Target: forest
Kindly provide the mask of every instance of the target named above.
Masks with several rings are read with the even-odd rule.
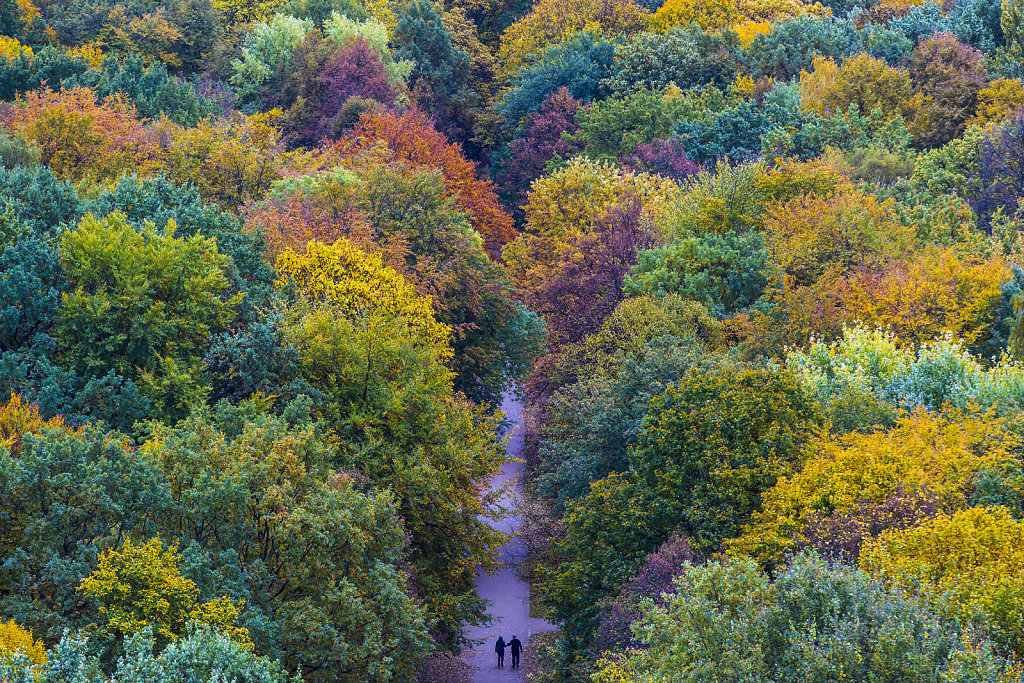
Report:
[[[468,629],[491,619],[476,577],[501,568],[499,520],[521,515],[532,611],[558,628],[526,642],[527,678],[535,683],[865,682],[1022,683],[1024,656],[1024,0],[0,0],[0,681],[7,683],[458,683],[473,680]],[[525,460],[525,497],[514,510],[490,483],[505,464]],[[511,424],[499,407],[507,396],[523,402],[522,453],[505,449]]]

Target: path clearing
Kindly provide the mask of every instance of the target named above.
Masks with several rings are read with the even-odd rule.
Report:
[[[528,638],[534,633],[555,630],[555,626],[545,620],[529,616],[529,585],[516,574],[515,565],[525,559],[525,547],[519,538],[511,535],[520,528],[522,520],[519,515],[513,515],[492,525],[511,537],[500,550],[501,569],[492,576],[478,571],[478,594],[493,603],[488,611],[495,619],[488,627],[467,627],[467,636],[471,639],[484,639],[484,643],[464,653],[464,660],[474,668],[474,682],[481,683],[526,681],[521,669],[513,671],[510,667],[511,657],[506,649],[505,668],[497,669],[494,644],[500,634],[507,642],[514,633],[523,641],[525,648],[523,655],[524,660],[532,655]],[[502,407],[514,430],[508,444],[508,454],[519,457],[523,446],[522,403],[506,395]],[[490,484],[492,490],[512,481],[511,496],[504,501],[512,509],[517,508],[517,497],[520,493],[518,481],[526,465],[518,462],[505,464]]]

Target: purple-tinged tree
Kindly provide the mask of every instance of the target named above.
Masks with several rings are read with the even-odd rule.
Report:
[[[385,67],[379,55],[363,37],[357,37],[348,42],[339,50],[330,55],[325,62],[321,77],[325,90],[319,113],[322,120],[330,119],[340,111],[343,104],[351,97],[359,97],[376,100],[384,104],[390,103],[396,94],[390,85]]]
[[[566,158],[581,150],[585,143],[567,138],[580,128],[575,115],[582,105],[572,95],[564,85],[546,97],[539,111],[529,115],[525,135],[512,141],[509,146],[509,157],[497,179],[507,200],[517,208],[526,202],[527,195],[531,182],[542,175],[548,162],[554,158]]]
[[[1001,207],[1005,216],[1013,217],[1021,211],[1021,200],[1024,195],[1024,111],[1022,111],[983,140],[981,147],[976,180],[977,192],[972,204],[982,226],[989,228],[992,216]]]
[[[909,492],[901,486],[882,502],[860,501],[851,511],[835,511],[830,515],[816,513],[811,516],[804,533],[810,546],[827,558],[856,563],[864,540],[889,529],[906,529],[934,516],[940,511],[940,502],[936,496],[923,491]]]
[[[639,144],[634,153],[626,157],[622,161],[624,167],[635,172],[658,174],[677,181],[681,181],[700,172],[700,167],[686,155],[684,143],[676,137],[655,140],[648,144]]]
[[[561,261],[557,276],[549,281],[538,294],[539,310],[548,311],[546,318],[550,343],[557,346],[578,341],[598,330],[602,323],[624,297],[625,282],[638,258],[638,252],[655,245],[655,237],[643,216],[642,201],[630,193],[595,220],[592,230],[576,239],[559,257]]]
[[[688,540],[674,532],[656,551],[650,553],[635,577],[624,585],[616,598],[601,615],[596,638],[597,649],[602,652],[639,646],[630,628],[632,623],[639,620],[642,615],[641,602],[648,597],[658,606],[666,604],[661,595],[674,593],[674,579],[685,571],[685,563],[694,564],[699,563],[701,558],[691,548]]]
[[[979,93],[987,84],[987,74],[981,52],[959,41],[952,33],[936,33],[920,43],[907,60],[907,69],[916,91],[910,107],[916,112],[911,127],[916,144],[929,147],[940,146],[961,135],[977,107]]]

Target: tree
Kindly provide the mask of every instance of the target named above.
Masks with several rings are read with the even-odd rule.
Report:
[[[16,454],[0,448],[0,460],[6,475],[0,485],[7,532],[3,537],[3,552],[9,567],[2,580],[1,608],[44,640],[55,643],[66,629],[83,628],[97,616],[84,596],[76,591],[79,582],[94,570],[101,546],[120,546],[128,533],[148,538],[158,534],[157,521],[166,509],[167,497],[159,471],[127,449],[123,438],[111,438],[91,425],[76,433],[65,429],[42,429],[38,435],[24,434]]]
[[[35,639],[31,631],[18,626],[13,620],[5,624],[0,623],[0,661],[7,662],[17,656],[26,657],[33,665],[40,666],[47,665],[47,653],[43,643]]]
[[[273,81],[261,91],[261,100],[286,110],[280,121],[286,138],[292,146],[304,145],[315,146],[324,138],[333,139],[341,136],[345,129],[356,123],[352,110],[357,102],[369,107],[372,102],[391,104],[396,95],[381,56],[362,35],[356,34],[339,47],[333,38],[324,37],[320,30],[313,28],[295,48],[289,60],[278,65]]]
[[[516,213],[521,214],[532,182],[542,176],[549,161],[567,159],[583,147],[583,142],[571,136],[580,128],[576,118],[581,105],[563,85],[545,98],[538,111],[529,114],[523,134],[509,143],[508,158],[502,162],[502,169],[497,177],[503,194],[515,207]]]
[[[641,299],[627,300],[606,323],[601,332],[566,352],[556,371],[567,375],[565,384],[546,397],[543,429],[539,443],[537,489],[542,496],[554,498],[559,507],[586,496],[591,483],[616,472],[625,472],[629,466],[628,454],[635,445],[651,399],[663,393],[669,385],[685,378],[693,371],[705,373],[730,363],[717,352],[712,343],[697,336],[693,321],[686,320],[682,310],[673,310],[672,303],[681,304],[677,296],[656,301]],[[622,328],[634,322],[637,340],[627,339]],[[587,346],[593,350],[593,363],[588,362]],[[623,335],[616,339],[613,329]]]
[[[204,237],[215,240],[218,253],[231,259],[223,268],[224,275],[230,280],[230,291],[244,293],[244,298],[239,304],[239,318],[252,319],[256,307],[264,305],[269,296],[275,276],[272,268],[263,257],[264,241],[258,232],[246,228],[236,216],[204,201],[195,187],[177,185],[164,178],[142,179],[135,176],[123,176],[116,186],[99,194],[95,199],[85,202],[82,211],[100,217],[117,213],[122,214],[137,231],[145,231],[146,222],[165,227],[173,221],[174,235],[180,238]]]
[[[862,53],[845,60],[839,67],[831,59],[823,57],[816,58],[813,63],[813,72],[801,71],[800,77],[801,107],[822,114],[843,114],[854,104],[862,114],[866,114],[878,107],[887,118],[898,116],[908,106],[913,93],[911,79],[907,71],[886,65],[883,61]]]
[[[710,562],[702,566],[684,565],[665,606],[647,604],[636,631],[644,647],[603,661],[594,679],[602,683],[630,680],[645,683],[671,678],[689,683],[724,676],[736,681],[784,680],[811,675],[824,680],[874,681],[879,675],[907,681],[983,681],[994,683],[1020,676],[1014,664],[995,655],[993,644],[969,629],[958,629],[946,623],[937,613],[896,592],[889,592],[883,583],[854,568],[828,563],[804,553],[770,579],[750,561]]]
[[[5,113],[4,124],[36,144],[41,150],[43,162],[60,177],[75,181],[87,178],[97,181],[114,180],[124,173],[143,168],[153,149],[142,123],[137,118],[135,107],[118,94],[110,97],[98,104],[92,90],[81,86],[70,90],[44,90],[23,95],[17,106],[8,108]]]
[[[167,416],[181,415],[188,405],[204,394],[193,369],[214,334],[224,329],[234,317],[241,295],[229,296],[224,271],[229,259],[218,252],[214,242],[197,234],[184,240],[174,237],[174,224],[170,222],[161,235],[150,225],[140,232],[131,227],[123,214],[114,214],[99,220],[88,214],[76,228],[62,237],[60,252],[70,291],[63,296],[58,315],[56,337],[69,366],[86,377],[101,377],[112,369],[144,384],[147,395],[157,403],[159,414]]]
[[[573,136],[586,144],[582,153],[590,158],[616,161],[632,153],[638,145],[669,136],[679,120],[693,116],[692,105],[677,87],[671,86],[663,92],[640,89],[622,97],[616,97],[593,103],[576,116],[580,130]]]
[[[630,270],[636,263],[638,253],[656,241],[645,223],[640,199],[630,193],[595,219],[593,232],[567,240],[554,265],[555,274],[530,299],[545,316],[549,343],[556,347],[579,341],[587,335],[596,332],[605,319],[625,296],[625,280]]]
[[[656,28],[663,30],[673,27],[692,23],[698,25],[702,29],[723,29],[735,23],[740,17],[735,3],[730,0],[717,0],[712,4],[698,4],[690,0],[668,0],[655,13],[651,20],[652,25]]]
[[[1001,6],[1000,25],[1008,52],[1018,58],[1024,54],[1024,20],[1019,4],[1013,0],[1003,0]]]
[[[363,253],[345,240],[340,240],[331,245],[311,242],[303,255],[287,250],[278,259],[276,265],[281,284],[292,284],[311,302],[322,303],[344,315],[358,317],[368,311],[378,312],[402,323],[417,340],[432,351],[437,362],[447,360],[452,353],[448,345],[451,332],[447,326],[436,321],[430,299],[419,295],[399,273],[385,266],[380,258]]]
[[[804,15],[784,20],[774,25],[768,33],[756,36],[748,48],[752,76],[757,77],[769,76],[775,79],[789,79],[812,67],[814,60],[821,58],[839,59],[859,51],[861,40],[852,23],[808,15]]]
[[[184,128],[163,122],[154,126],[153,132],[160,144],[154,169],[165,173],[169,179],[180,185],[193,185],[204,198],[215,201],[224,209],[233,210],[249,201],[259,200],[279,176],[287,161],[297,156],[286,157],[280,147],[281,132],[267,123],[267,118],[259,115],[247,117],[237,114],[230,118],[218,120],[204,119],[196,127]]]
[[[989,334],[993,311],[1001,296],[1001,286],[1008,276],[1007,264],[997,257],[987,260],[957,254],[954,250],[931,247],[896,262],[886,270],[874,273],[866,272],[852,279],[842,298],[849,320],[883,324],[904,340],[920,343],[932,340],[947,332],[971,344],[983,342]]]
[[[415,66],[409,76],[409,85],[412,89],[414,98],[420,106],[434,114],[436,125],[452,139],[468,140],[471,135],[471,116],[460,106],[466,98],[471,67],[470,55],[453,44],[451,34],[432,4],[417,0],[406,5],[398,20],[393,33],[396,58],[412,62]]]
[[[655,551],[650,553],[635,576],[623,585],[615,600],[602,614],[597,640],[596,651],[605,653],[638,647],[640,644],[631,628],[634,622],[639,621],[644,602],[650,599],[656,606],[664,606],[676,587],[675,578],[686,571],[691,565],[700,564],[701,558],[693,552],[686,538],[674,534]]]
[[[423,610],[409,593],[409,575],[405,569],[407,533],[397,516],[396,500],[388,492],[356,485],[352,475],[336,474],[329,462],[339,442],[316,424],[292,426],[283,418],[255,415],[231,436],[206,419],[193,418],[174,429],[160,429],[142,448],[144,461],[155,465],[166,479],[162,489],[170,499],[170,510],[162,517],[165,527],[202,550],[191,562],[198,583],[214,589],[229,588],[228,598],[246,600],[242,618],[258,651],[274,653],[289,671],[319,682],[351,679],[409,679],[419,663],[427,637]]]
[[[19,35],[23,27],[23,23],[20,9],[16,0],[5,0],[0,6],[0,35],[9,36],[14,36]]]
[[[841,274],[859,268],[872,269],[882,267],[906,253],[915,241],[912,229],[902,223],[893,200],[879,202],[875,195],[854,191],[835,194],[827,197],[813,196],[795,199],[780,205],[768,206],[763,224],[775,261],[786,276],[798,285],[810,285],[832,268]]]
[[[764,237],[761,233],[753,232],[745,235],[707,235],[674,241],[662,247],[639,252],[638,260],[625,284],[625,291],[632,295],[655,295],[678,294],[688,299],[702,303],[714,316],[723,317],[748,307],[758,300],[768,282],[769,258]]]
[[[987,72],[980,52],[960,42],[951,33],[938,33],[921,42],[907,60],[908,71],[917,92],[913,104],[916,112],[910,126],[917,144],[932,147],[941,145],[961,135],[977,106],[979,94],[987,83]]]
[[[652,175],[659,175],[679,182],[696,175],[700,172],[700,167],[694,162],[690,160],[685,150],[685,146],[679,138],[675,137],[655,140],[648,144],[638,144],[634,153],[621,160],[624,168],[635,173],[646,173]]]
[[[230,26],[238,24],[247,24],[264,21],[273,13],[276,8],[282,4],[282,0],[214,0],[214,6],[221,15],[221,19],[225,25]]]
[[[868,540],[860,562],[862,568],[873,573],[886,582],[926,596],[940,610],[949,616],[969,620],[974,609],[980,610],[991,637],[1007,652],[1019,655],[1022,649],[1021,626],[1024,592],[1020,574],[1024,526],[1001,507],[964,509],[951,515],[940,515],[913,528],[885,532],[875,539]]]
[[[353,156],[354,173],[339,167],[336,172],[309,176],[280,186],[279,199],[272,197],[254,217],[268,229],[268,242],[302,247],[310,237],[328,242],[345,237],[362,250],[381,256],[386,264],[404,275],[421,295],[430,296],[438,320],[452,328],[455,353],[450,364],[457,373],[457,388],[471,398],[497,404],[504,387],[525,373],[529,360],[539,349],[541,333],[539,320],[513,301],[511,285],[501,267],[487,257],[480,238],[455,200],[446,190],[441,172],[400,162],[376,163],[374,156]]]
[[[630,467],[657,498],[668,506],[669,513],[700,553],[712,550],[725,538],[734,536],[742,524],[760,505],[762,494],[774,485],[778,478],[791,475],[806,456],[818,413],[796,380],[786,374],[752,370],[733,373],[721,372],[702,377],[691,377],[652,400]]]
[[[1019,214],[1021,197],[1024,197],[1024,162],[1020,153],[1024,148],[1024,113],[1019,113],[985,137],[981,143],[976,166],[972,179],[978,191],[972,199],[972,207],[977,212],[980,225],[991,231],[991,221],[994,214],[1001,209],[1004,216],[1011,217]]]
[[[285,255],[281,260],[282,273],[294,279],[309,304],[295,309],[286,333],[299,352],[302,377],[327,397],[321,413],[344,440],[335,464],[346,470],[354,469],[395,493],[396,503],[412,538],[412,559],[416,578],[435,629],[446,644],[459,643],[463,619],[479,620],[483,607],[474,591],[476,565],[492,566],[498,537],[482,519],[497,515],[494,495],[479,491],[479,483],[488,479],[503,460],[502,445],[494,431],[495,420],[453,393],[452,374],[442,363],[452,354],[444,335],[448,328],[433,321],[429,302],[383,263],[340,242],[329,248],[313,244],[305,255]]]
[[[10,455],[17,456],[23,444],[24,437],[29,434],[37,434],[43,431],[53,429],[59,430],[66,429],[65,420],[59,415],[46,420],[41,416],[38,405],[29,403],[17,394],[12,392],[9,399],[0,409],[0,446],[4,447]]]
[[[1012,117],[1024,107],[1024,84],[1018,79],[996,78],[978,92],[978,104],[974,116],[969,120],[968,124],[985,124],[995,121],[1001,121]]]
[[[706,120],[680,120],[673,131],[695,162],[707,167],[713,166],[716,161],[725,160],[731,163],[744,163],[759,156],[763,147],[762,138],[777,127],[777,112],[771,109],[761,110],[748,101],[741,101],[738,105],[727,107],[715,113]]]
[[[646,296],[629,298],[621,301],[601,325],[600,329],[579,343],[569,345],[561,350],[554,369],[556,384],[553,388],[570,384],[589,378],[616,375],[619,364],[634,355],[642,358],[645,347],[660,337],[666,336],[681,339],[695,338],[700,345],[708,350],[717,350],[724,345],[721,326],[701,304],[684,299],[678,295],[668,295],[663,297]]]
[[[565,87],[573,97],[583,103],[600,98],[605,92],[604,80],[610,75],[615,63],[615,44],[592,31],[586,31],[571,36],[556,44],[546,47],[533,63],[512,73],[509,86],[494,103],[493,108],[501,118],[507,137],[514,137],[519,134],[529,114],[538,110],[549,96],[560,88]]]
[[[593,0],[540,0],[529,13],[510,26],[503,32],[497,56],[499,63],[503,64],[505,74],[511,75],[523,67],[534,62],[547,47],[565,40],[582,31],[595,30],[602,35],[610,38],[623,34],[627,35],[641,31],[647,24],[647,12],[630,0],[623,0],[619,2],[601,2]]]
[[[400,115],[385,112],[364,114],[346,142],[342,142],[342,149],[351,155],[365,152],[381,141],[385,142],[392,158],[410,163],[413,168],[426,167],[440,171],[445,187],[454,194],[460,207],[468,213],[472,227],[482,236],[487,252],[493,257],[498,255],[502,246],[515,237],[513,221],[499,203],[491,180],[481,176],[473,163],[466,158],[458,145],[448,142],[419,111],[410,110]]]
[[[861,423],[861,419],[876,419],[886,426],[895,412],[912,411],[920,407],[939,412],[952,409],[967,410],[978,406],[1002,416],[1014,412],[1021,397],[1015,387],[1020,371],[1009,357],[987,367],[966,349],[964,344],[950,334],[921,344],[900,342],[893,333],[857,325],[844,328],[841,339],[832,344],[814,342],[805,350],[792,350],[787,353],[787,364],[802,380],[833,417],[836,430],[873,429],[874,422]],[[867,409],[864,415],[855,414],[862,408]]]
[[[201,605],[197,601],[199,589],[195,583],[181,575],[179,567],[181,557],[175,545],[165,548],[158,537],[137,546],[126,538],[119,549],[108,548],[100,555],[97,569],[79,583],[79,590],[96,602],[100,613],[105,620],[104,629],[108,635],[126,638],[150,628],[159,643],[164,644],[183,635],[188,622],[205,623],[220,630],[243,645],[251,645],[247,630],[236,628],[233,623],[239,610],[229,599],[213,600]]]
[[[613,73],[607,81],[614,93],[624,94],[638,89],[662,90],[671,83],[682,89],[713,84],[723,88],[733,82],[740,67],[738,42],[731,32],[704,32],[693,25],[675,26],[664,32],[643,32],[616,48],[616,60]]]
[[[627,195],[634,195],[640,203],[644,215],[655,219],[678,190],[673,182],[659,177],[625,172],[608,163],[577,158],[561,169],[533,183],[526,208],[525,232],[503,249],[507,270],[527,303],[536,306],[545,287],[558,278],[563,264],[571,262],[575,242],[593,234],[596,225],[595,220]],[[552,301],[544,300],[547,306],[537,311],[543,315],[551,314]]]
[[[302,20],[285,14],[275,14],[269,22],[260,20],[253,30],[245,39],[240,58],[231,62],[234,73],[229,80],[239,98],[251,101],[257,97],[262,87],[267,84],[278,69],[289,62],[293,52],[312,28],[312,22]]]
[[[724,539],[735,535],[751,513],[759,507],[761,494],[772,487],[778,478],[792,474],[805,456],[817,415],[794,379],[782,373],[752,370],[738,371],[719,370],[703,375],[693,374],[651,400],[637,443],[630,455],[630,470],[625,474],[613,474],[592,485],[588,496],[568,506],[565,537],[556,545],[562,563],[548,574],[542,589],[556,621],[563,625],[569,648],[578,648],[590,638],[604,602],[618,591],[622,582],[635,573],[646,556],[676,531],[687,536],[698,553],[714,551]]]
[[[43,237],[29,233],[22,235],[0,251],[0,264],[5,276],[0,282],[0,349],[4,352],[13,351],[31,343],[39,334],[51,333],[65,284],[65,280],[56,249]]]
[[[998,471],[1011,465],[1010,443],[994,421],[963,413],[941,416],[920,409],[900,419],[891,430],[820,438],[802,471],[780,480],[763,498],[762,509],[754,513],[742,536],[729,544],[731,553],[750,555],[762,562],[777,562],[788,552],[806,545],[812,526],[821,520],[856,512],[859,506],[883,504],[896,494],[917,495],[932,499],[940,511],[953,511],[966,506],[979,474],[988,470]]]

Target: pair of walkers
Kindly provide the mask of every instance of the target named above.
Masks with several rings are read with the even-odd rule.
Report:
[[[521,642],[514,633],[510,642],[506,643],[500,635],[495,645],[495,651],[497,654],[499,668],[504,666],[504,656],[506,647],[510,649],[511,653],[511,668],[519,668],[520,656],[523,647]]]

